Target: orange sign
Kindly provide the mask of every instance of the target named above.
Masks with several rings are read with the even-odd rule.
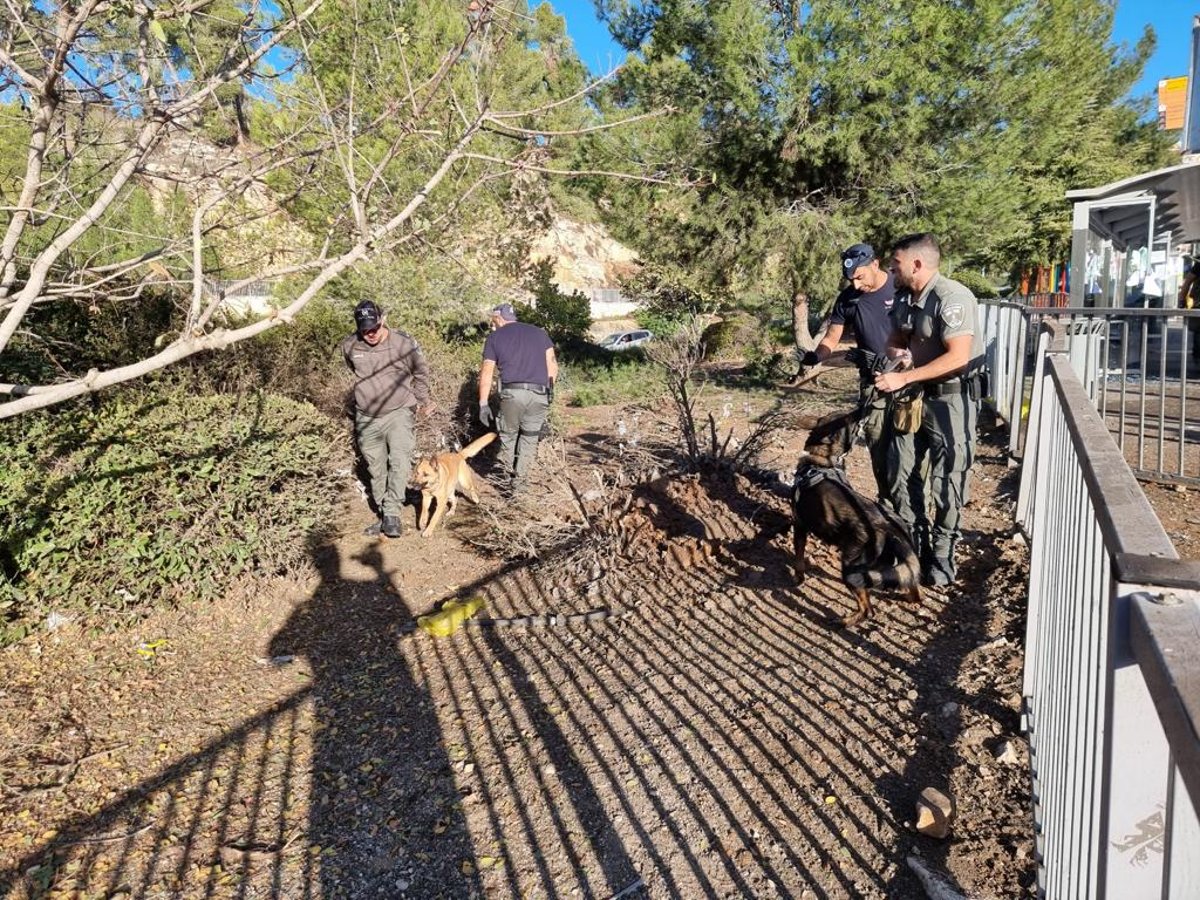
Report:
[[[1161,129],[1174,130],[1183,128],[1187,93],[1188,77],[1183,76],[1167,79],[1163,79],[1158,82],[1158,115]]]

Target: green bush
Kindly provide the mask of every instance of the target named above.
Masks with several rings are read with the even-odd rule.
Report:
[[[548,260],[538,263],[528,288],[534,293],[534,306],[516,303],[518,319],[545,329],[555,342],[585,339],[591,325],[590,300],[580,292],[563,293],[552,280],[552,265]]]
[[[656,398],[664,392],[665,384],[660,367],[649,363],[638,349],[616,353],[601,350],[608,358],[600,362],[593,361],[568,363],[563,366],[560,378],[561,390],[570,405],[580,407],[634,402]]]
[[[979,299],[993,299],[999,297],[999,291],[991,279],[977,271],[968,269],[958,269],[949,274],[949,277],[963,284]]]
[[[274,328],[225,349],[201,355],[191,360],[188,368],[192,385],[216,393],[246,393],[261,390],[312,404],[331,417],[343,414],[349,394],[350,376],[340,351],[341,340],[353,331],[352,303],[319,297],[310,302],[291,323]]]
[[[686,310],[671,310],[654,307],[645,307],[634,311],[633,318],[639,327],[653,332],[656,338],[669,338],[695,317]]]
[[[764,342],[763,326],[754,316],[743,312],[733,312],[728,314],[721,320],[713,323],[704,330],[702,338],[705,348],[705,356],[709,359],[741,359],[756,352]]]
[[[96,409],[86,402],[0,423],[0,644],[22,637],[30,625],[51,610],[129,616],[158,605],[216,598],[240,575],[288,572],[304,562],[311,539],[330,521],[337,487],[331,471],[348,444],[327,419],[307,405],[269,394],[191,396],[173,389],[110,393]]]

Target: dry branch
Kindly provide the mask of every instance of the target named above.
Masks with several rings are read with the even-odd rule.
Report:
[[[252,3],[243,22],[230,24],[226,46],[180,74],[161,47],[162,20],[209,6],[198,1],[164,8],[134,3],[124,61],[129,69],[107,72],[74,63],[89,58],[85,37],[103,31],[99,23],[113,14],[111,4],[95,2],[61,6],[43,46],[34,28],[13,47],[21,26],[10,21],[9,42],[0,48],[0,68],[22,86],[30,135],[23,183],[0,244],[0,352],[19,334],[31,310],[52,303],[136,300],[149,285],[190,287],[180,306],[187,314],[178,331],[137,361],[50,384],[0,385],[11,398],[0,404],[0,420],[147,375],[204,351],[219,350],[288,323],[336,277],[374,255],[451,226],[467,198],[486,185],[524,172],[559,176],[598,175],[666,183],[659,175],[563,168],[534,161],[533,139],[609,130],[666,111],[657,110],[622,121],[563,129],[550,115],[586,96],[610,76],[587,84],[568,96],[499,112],[490,111],[493,77],[471,52],[481,42],[511,39],[492,25],[501,6],[487,2],[484,15],[468,16],[463,35],[419,75],[405,63],[402,95],[378,104],[357,122],[359,108],[376,87],[359,78],[356,66],[336,96],[316,77],[288,86],[299,115],[292,130],[197,168],[170,156],[170,139],[190,129],[193,117],[219,104],[217,89],[262,75],[258,64],[286,38],[299,58],[293,67],[311,72],[323,34],[309,26],[322,1],[280,8],[265,26]],[[205,270],[216,237],[271,213],[245,208],[245,198],[273,172],[296,169],[293,200],[313,204],[334,198],[344,207],[330,216],[327,238],[319,247],[289,247],[287,260],[262,266],[239,285],[277,273],[305,276],[291,296],[257,319],[229,328],[218,324],[226,293],[206,287],[215,274]],[[107,228],[105,218],[136,184],[151,180],[182,190],[192,204],[187,225],[156,247],[123,260],[70,258],[82,235]],[[415,189],[393,171],[402,151],[415,148],[424,160]],[[54,222],[53,238],[25,258],[21,255],[36,218]],[[71,157],[100,159],[102,178],[80,185]],[[365,59],[374,52],[372,43],[391,39],[356,30],[352,52]],[[509,155],[494,150],[497,132],[519,139]],[[367,135],[384,140],[372,159],[362,149]],[[426,219],[416,215],[435,194],[437,199]],[[65,106],[81,109],[78,120],[63,118]],[[106,110],[88,114],[84,98]],[[11,19],[17,5],[8,2],[5,13]],[[490,129],[488,146],[477,139]],[[465,93],[463,73],[471,73]]]

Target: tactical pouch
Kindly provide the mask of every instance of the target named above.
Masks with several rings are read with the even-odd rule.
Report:
[[[923,414],[923,395],[919,393],[908,399],[895,399],[893,407],[893,426],[897,432],[908,434],[917,432],[921,425]]]

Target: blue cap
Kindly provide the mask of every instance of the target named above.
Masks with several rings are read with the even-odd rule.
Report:
[[[494,307],[491,312],[493,316],[497,316],[502,320],[506,322],[517,322],[517,316],[513,307],[511,304],[505,303]]]
[[[875,252],[871,245],[864,243],[858,243],[845,250],[841,256],[842,275],[849,279],[856,269],[872,261],[875,257]]]

